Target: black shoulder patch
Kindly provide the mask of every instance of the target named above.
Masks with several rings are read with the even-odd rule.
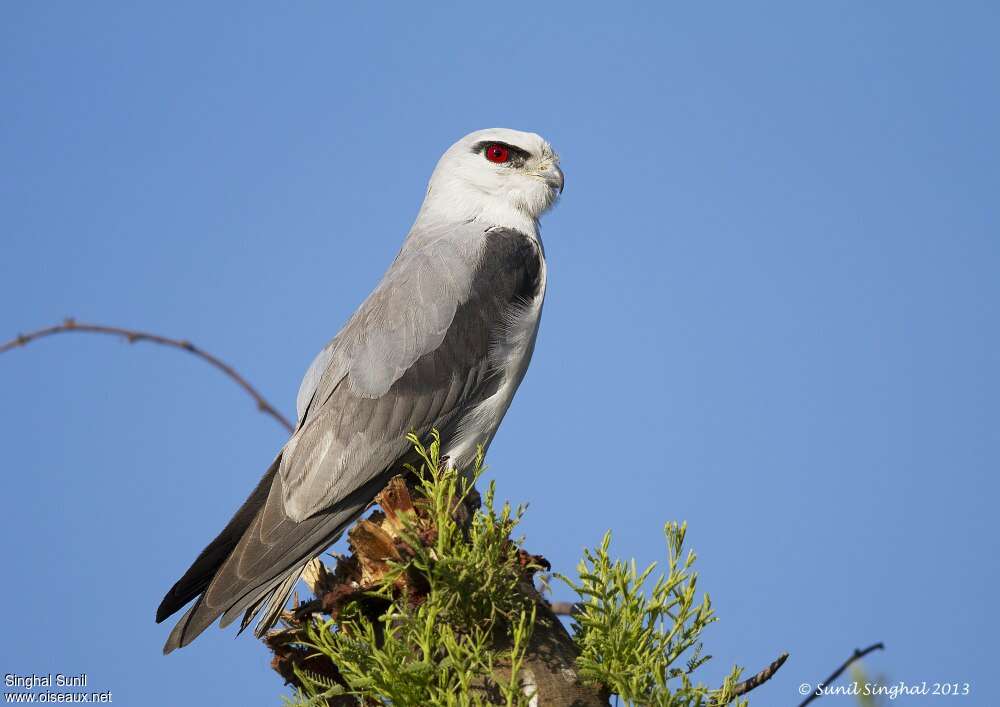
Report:
[[[541,282],[542,253],[536,240],[517,230],[500,228],[495,228],[486,231],[486,246],[479,264],[476,281],[493,283],[494,294],[510,297],[510,301],[518,300],[527,301],[532,299],[539,293]]]

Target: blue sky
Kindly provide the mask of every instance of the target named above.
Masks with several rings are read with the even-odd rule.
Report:
[[[548,299],[532,366],[490,453],[501,497],[528,502],[527,545],[565,572],[611,527],[616,554],[646,562],[663,558],[662,522],[687,519],[702,578],[722,620],[707,634],[710,681],[738,662],[754,672],[786,649],[792,658],[759,695],[760,704],[795,704],[798,684],[821,679],[856,646],[886,641],[867,667],[895,681],[971,682],[970,704],[987,704],[992,686],[998,568],[995,514],[1000,456],[1000,245],[1000,121],[998,11],[993,3],[781,3],[698,7],[538,3],[403,5],[6,2],[0,15],[0,339],[71,316],[187,338],[231,362],[287,413],[307,364],[375,284],[400,246],[439,154],[459,136],[484,126],[539,131],[561,154],[567,181],[562,203],[542,222],[549,266]],[[162,594],[228,518],[285,439],[283,432],[216,371],[175,351],[80,336],[50,339],[0,357],[4,461],[1,673],[81,673],[121,705],[276,705],[284,691],[257,641],[212,628],[190,648],[161,657],[168,626],[152,623]]]

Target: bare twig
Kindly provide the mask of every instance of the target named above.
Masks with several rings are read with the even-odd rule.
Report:
[[[809,696],[800,703],[799,707],[804,707],[822,695],[821,687],[828,685],[834,681],[854,662],[868,654],[876,650],[885,650],[884,643],[880,642],[863,649],[855,649],[852,655],[829,676],[825,680],[818,684]]]
[[[61,324],[44,328],[24,334],[19,334],[15,339],[0,345],[0,354],[28,344],[34,340],[57,334],[75,332],[93,333],[123,337],[130,343],[146,341],[186,351],[202,359],[229,377],[248,393],[255,401],[259,410],[275,419],[289,432],[294,430],[293,424],[273,406],[231,366],[209,353],[200,349],[188,341],[170,338],[145,332],[104,325],[79,323],[69,317]]]
[[[731,700],[748,693],[758,687],[772,678],[774,674],[778,671],[790,655],[786,652],[781,655],[768,666],[753,676],[737,684],[732,692],[728,695]],[[714,701],[711,705],[717,705]]]

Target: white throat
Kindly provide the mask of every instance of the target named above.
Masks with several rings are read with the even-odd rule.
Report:
[[[483,224],[484,228],[502,227],[516,230],[538,239],[538,220],[524,210],[518,208],[510,203],[507,198],[481,193],[466,186],[452,183],[444,189],[429,188],[418,217],[418,222],[424,220],[438,222],[465,223],[475,222]]]

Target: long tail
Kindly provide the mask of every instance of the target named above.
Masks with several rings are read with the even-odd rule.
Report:
[[[358,488],[329,509],[297,523],[283,512],[281,476],[276,473],[280,459],[280,455],[267,471],[259,484],[220,535],[200,554],[191,567],[166,595],[157,612],[158,624],[197,596],[195,602],[174,627],[164,647],[164,654],[187,645],[221,616],[220,626],[225,627],[243,613],[242,631],[261,610],[264,614],[254,633],[261,635],[276,621],[306,563],[325,549],[359,516],[386,480],[381,475]]]
[[[157,609],[156,622],[160,623],[176,612],[191,600],[204,592],[220,567],[233,551],[241,538],[256,516],[266,500],[281,459],[280,454],[265,473],[256,487],[225,527],[213,541],[206,546],[191,566],[166,594]]]

